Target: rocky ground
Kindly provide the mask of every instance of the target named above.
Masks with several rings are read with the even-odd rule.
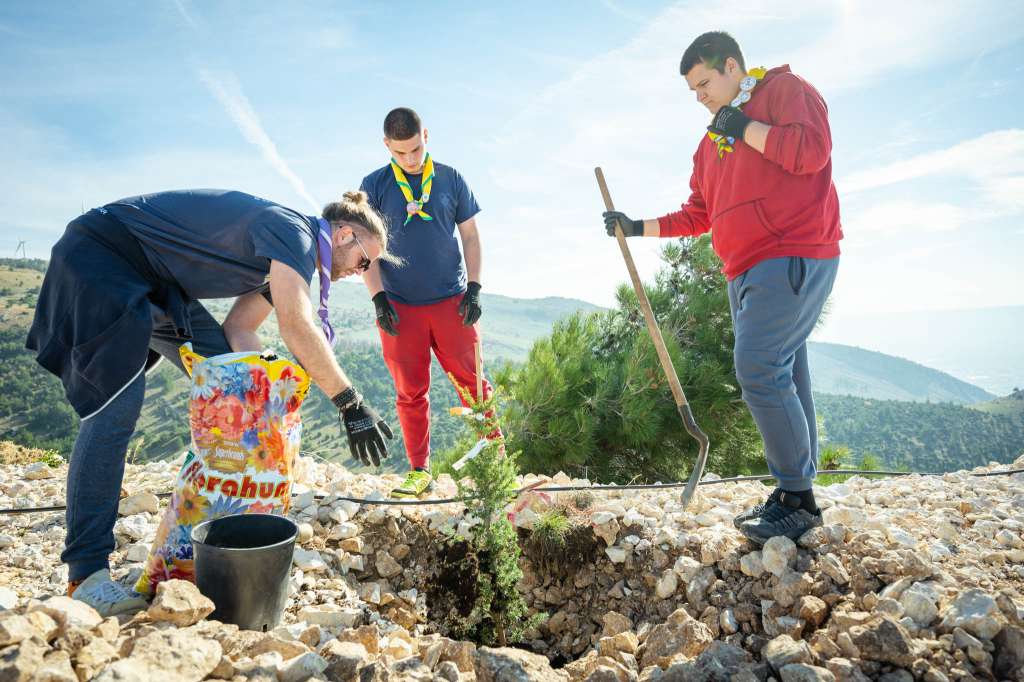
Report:
[[[778,538],[759,549],[747,543],[730,524],[734,514],[763,498],[766,490],[755,482],[704,486],[689,510],[681,510],[676,492],[530,495],[514,518],[525,548],[521,588],[532,610],[549,616],[519,648],[489,648],[450,639],[437,617],[437,549],[445,533],[466,533],[471,524],[458,505],[402,507],[357,504],[338,497],[382,498],[398,479],[351,474],[344,468],[303,458],[297,469],[293,515],[301,527],[285,622],[271,633],[248,632],[207,619],[213,605],[190,584],[175,580],[163,586],[149,610],[130,618],[103,620],[87,606],[62,596],[67,572],[58,562],[63,536],[62,513],[0,515],[0,682],[8,680],[387,680],[737,680],[889,680],[1024,680],[1024,474],[980,478],[963,471],[942,476],[873,480],[855,478],[817,490],[826,525],[793,542]],[[112,564],[114,575],[128,579],[139,571],[158,523],[161,503],[153,493],[170,489],[176,470],[174,463],[128,466]],[[0,466],[0,508],[61,504],[65,470],[38,463]],[[560,551],[530,542],[531,527],[551,506],[564,508],[577,527]],[[455,493],[454,483],[444,478],[434,494],[443,498]]]

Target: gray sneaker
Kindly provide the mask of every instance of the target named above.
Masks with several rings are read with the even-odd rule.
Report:
[[[121,614],[139,611],[148,608],[148,603],[141,595],[111,579],[108,569],[103,569],[95,572],[75,588],[72,594],[72,598],[83,602],[91,606],[104,618]]]
[[[762,545],[769,539],[776,536],[785,536],[795,541],[810,529],[823,524],[821,510],[811,513],[803,508],[800,496],[780,490],[777,499],[767,504],[760,516],[741,524],[739,531],[755,544]]]
[[[736,516],[733,521],[734,527],[740,529],[743,523],[756,519],[762,515],[766,507],[772,504],[778,500],[778,496],[782,493],[782,489],[776,488],[764,502],[760,503]]]

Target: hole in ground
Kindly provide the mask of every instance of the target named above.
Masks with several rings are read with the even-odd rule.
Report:
[[[480,567],[480,557],[467,541],[461,540],[443,541],[437,549],[432,576],[427,585],[428,616],[434,625],[437,632],[446,635],[450,632],[454,634],[461,624],[469,618],[480,595],[479,581]]]
[[[444,636],[472,641],[477,644],[496,644],[484,640],[494,635],[494,623],[487,617],[482,618],[477,607],[483,593],[481,575],[493,572],[488,552],[479,552],[467,541],[460,539],[446,539],[434,547],[430,576],[425,587],[428,609],[428,630]],[[522,549],[521,567],[544,579],[563,579],[574,576],[581,568],[592,567],[601,553],[603,542],[589,525],[577,525],[570,528],[559,541],[552,541],[551,536],[520,529],[517,534]],[[542,626],[531,631],[531,639],[506,645],[547,656],[553,667],[560,668],[579,657],[556,647],[561,635],[552,635]],[[541,608],[539,612],[545,617],[553,614]],[[497,602],[501,595],[493,595]]]

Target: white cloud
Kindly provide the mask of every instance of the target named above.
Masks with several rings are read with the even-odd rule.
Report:
[[[692,156],[708,118],[678,74],[679,59],[688,42],[701,31],[720,26],[724,15],[752,65],[790,63],[830,98],[837,93],[864,90],[876,80],[897,77],[907,71],[975,58],[979,53],[1021,38],[1024,29],[999,12],[981,12],[966,4],[922,2],[893,3],[845,1],[813,4],[789,0],[766,0],[746,4],[739,14],[732,3],[684,2],[669,8],[650,21],[627,43],[598,55],[537,94],[483,146],[493,168],[488,184],[499,192],[483,217],[487,253],[521,254],[524,233],[540,241],[527,258],[492,259],[488,266],[489,289],[517,295],[541,295],[553,291],[606,304],[612,300],[615,284],[626,276],[613,242],[603,242],[600,221],[602,206],[593,175],[593,166],[603,165],[616,206],[633,217],[653,217],[676,209],[687,198]],[[925,229],[952,231],[965,224],[966,212],[949,203],[921,208],[912,196],[887,208],[889,228]],[[658,240],[631,240],[641,272],[649,278],[657,267]],[[984,191],[1006,205],[1018,193],[1008,175],[991,172]],[[996,157],[1012,164],[1013,154],[1005,148],[971,160],[976,167]],[[872,221],[873,213],[846,216],[854,227],[862,217],[880,231],[885,221]],[[852,176],[865,189],[875,179]],[[899,167],[886,171],[894,177],[901,172]]]
[[[984,185],[985,199],[996,205],[1004,208],[1008,212],[1024,212],[1024,174],[1013,176],[992,178]]]
[[[946,148],[922,153],[899,161],[860,171],[837,181],[843,212],[845,247],[852,249],[878,249],[898,235],[956,231],[966,226],[977,228],[995,220],[1024,215],[1024,130],[1011,129],[991,132]]]
[[[319,214],[321,204],[313,197],[302,180],[283,158],[248,99],[240,82],[232,70],[225,69],[219,71],[202,64],[196,68],[199,79],[215,98],[246,140],[257,148],[263,158],[277,174],[282,177],[312,210],[314,214]],[[335,49],[347,43],[347,34],[342,26],[322,26],[311,32],[307,40],[319,49]],[[205,34],[185,4],[186,0],[171,0],[180,16],[188,26],[192,37],[198,39],[200,44],[207,42],[208,38],[202,39]],[[204,62],[201,58],[194,54],[189,59],[194,62]]]
[[[312,196],[301,179],[290,167],[277,150],[276,146],[265,130],[236,77],[230,72],[217,74],[202,67],[199,71],[200,79],[216,98],[237,126],[242,135],[259,150],[265,161],[292,186],[293,190],[308,204],[314,214],[319,214],[321,205]]]
[[[692,154],[708,118],[677,73],[680,54],[696,33],[727,23],[753,64],[789,63],[821,90],[832,106],[865,106],[877,81],[900,79],[909,88],[930,88],[929,78],[945,78],[945,65],[963,63],[1024,37],[1020,6],[978,6],[965,3],[756,0],[736,12],[735,3],[682,2],[657,14],[624,43],[596,47],[594,58],[579,63],[557,55],[529,53],[531,69],[564,75],[531,96],[505,92],[496,82],[486,111],[504,116],[492,139],[481,142],[476,166],[493,169],[489,177],[470,177],[483,205],[486,290],[518,296],[568,295],[607,304],[626,273],[614,241],[605,237],[600,222],[601,203],[592,168],[602,164],[618,207],[639,218],[675,210],[687,196]],[[338,191],[340,176],[374,164],[379,144],[373,125],[372,146],[349,144],[358,135],[337,136],[346,151],[300,157],[279,133],[275,136],[292,163],[285,163],[235,77],[208,68],[206,85],[243,134],[291,184],[286,187],[268,167],[234,146],[232,134],[217,148],[200,148],[188,141],[163,150],[144,140],[133,141],[116,159],[76,157],[83,147],[65,131],[34,124],[7,135],[0,115],[0,139],[14,140],[13,148],[0,153],[0,214],[14,217],[28,229],[56,230],[85,203],[86,207],[138,192],[190,186],[240,187],[290,205],[315,203],[311,195]],[[994,138],[982,136],[953,147],[838,179],[850,251],[874,244],[894,234],[931,238],[958,235],[991,204],[1007,215],[1024,210],[1019,129]],[[937,265],[891,276],[881,266],[858,273],[852,257],[845,262],[839,282],[857,306],[877,305],[876,297],[904,306],[918,297],[961,296],[974,285],[944,277],[937,288],[928,283]],[[216,64],[222,45],[199,26],[198,5],[172,0],[186,27],[194,29],[203,65]],[[967,179],[962,195],[943,196],[936,202],[904,190],[910,181],[943,177]],[[658,265],[659,240],[629,240],[642,273],[650,278]],[[447,75],[424,86],[453,100],[480,96]],[[315,41],[341,48],[355,34],[325,23]],[[878,145],[904,144],[907,138],[882,138]],[[293,168],[311,183],[310,193]],[[633,7],[614,3],[608,11]],[[898,259],[885,264],[899,270]]]
[[[1014,192],[1024,171],[1024,129],[1009,129],[991,132],[944,149],[924,153],[879,167],[871,168],[837,180],[837,187],[846,195],[926,177],[948,175],[963,176],[981,182],[992,182],[992,196],[1010,200],[1009,194]]]
[[[185,5],[185,0],[172,0],[173,5],[186,24],[192,28],[197,28],[197,23]]]
[[[177,113],[182,127],[162,128],[137,137],[118,131],[116,148],[97,147],[92,130],[83,130],[72,117],[56,119],[22,114],[19,106],[7,106],[19,99],[59,96],[72,102],[110,92],[104,103],[115,108],[119,98],[137,94],[139,82],[125,77],[123,69],[104,69],[114,49],[90,52],[87,59],[73,45],[41,62],[40,73],[30,73],[16,90],[5,88],[0,99],[0,138],[7,142],[0,150],[0,184],[6,189],[0,197],[0,249],[9,238],[27,238],[31,256],[46,257],[68,221],[82,211],[126,196],[178,188],[203,187],[237,188],[298,209],[320,213],[316,194],[335,197],[359,179],[346,178],[340,186],[336,147],[329,157],[284,159],[284,149],[297,158],[294,134],[279,148],[255,111],[233,70],[209,67],[225,59],[223,36],[211,36],[208,25],[187,0],[173,0],[164,8],[179,30],[167,45],[155,46],[149,54],[166,53],[166,62],[153,61],[176,71],[200,96],[194,101],[169,101],[165,105]],[[323,22],[319,29],[289,28],[288,39],[310,36],[317,51],[339,46],[346,30],[336,23]],[[225,120],[228,133],[210,143],[204,128],[216,128]],[[110,133],[113,121],[103,120],[100,137]],[[66,80],[48,77],[49,70],[57,70]],[[312,181],[308,184],[300,180],[299,171]],[[246,12],[244,18],[252,21],[253,12]]]
[[[879,79],[895,77],[909,69],[930,67],[935,78],[943,77],[940,65],[985,53],[1012,44],[1024,36],[1021,9],[983,4],[975,5],[955,0],[914,0],[899,2],[880,0],[841,0],[819,5],[800,3],[788,7],[789,19],[796,23],[812,14],[819,23],[813,41],[796,41],[793,48],[783,50],[784,59],[827,94],[867,86]]]
[[[607,9],[618,17],[626,19],[630,21],[639,23],[643,21],[643,17],[622,7],[619,3],[614,0],[601,0],[601,4]]]
[[[1024,216],[1024,130],[997,130],[941,149],[921,153],[903,160],[867,169],[837,180],[844,215],[844,260],[834,294],[834,316],[839,320],[875,312],[973,307],[983,300],[987,306],[1021,304],[1015,253],[1020,253],[1020,240],[1008,229],[998,232],[1003,221]],[[937,233],[948,233],[952,240],[937,241]]]
[[[899,199],[889,201],[873,202],[866,208],[855,213],[852,218],[844,219],[844,232],[848,238],[855,239],[862,235],[871,235],[877,239],[878,235],[872,233],[890,234],[901,231],[930,232],[949,232],[957,230],[967,223],[971,217],[970,211],[958,205],[945,202],[930,202],[907,199]]]
[[[11,254],[18,239],[27,239],[29,256],[45,258],[68,222],[82,211],[131,195],[190,187],[237,188],[299,209],[302,199],[266,164],[255,162],[255,155],[236,145],[214,148],[177,143],[171,148],[140,142],[127,151],[116,155],[81,155],[65,130],[13,118],[0,110],[0,137],[12,141],[0,154],[0,185],[6,189],[0,196],[0,250],[10,241]]]

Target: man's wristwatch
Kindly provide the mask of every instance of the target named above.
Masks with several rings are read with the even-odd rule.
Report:
[[[348,387],[348,388],[332,397],[331,400],[340,413],[359,404],[362,400],[362,396],[355,390],[353,386]]]

